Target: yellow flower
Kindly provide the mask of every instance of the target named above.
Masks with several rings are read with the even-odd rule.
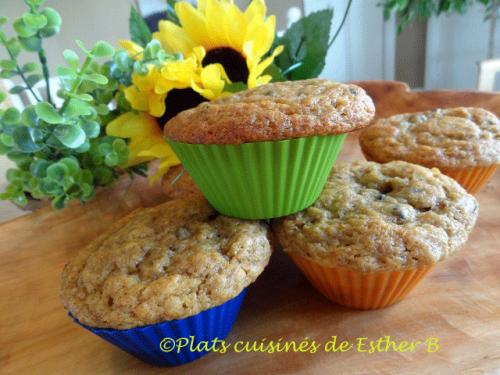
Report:
[[[146,112],[155,117],[159,118],[167,114],[167,118],[162,118],[162,124],[182,110],[193,107],[206,100],[213,100],[223,95],[225,83],[230,81],[223,68],[220,64],[211,64],[205,67],[200,64],[206,54],[203,48],[199,47],[193,49],[192,53],[185,59],[177,60],[167,60],[159,70],[154,65],[150,65],[147,74],[143,75],[136,73],[132,73],[132,85],[124,89],[124,93],[127,100],[135,110]],[[177,98],[180,94],[183,98]]]
[[[133,109],[150,113],[153,116],[158,117],[162,116],[165,111],[165,102],[167,91],[160,93],[156,92],[155,87],[162,78],[161,72],[152,65],[150,65],[147,75],[143,75],[136,73],[132,73],[132,85],[124,89],[124,93],[127,100],[129,102]]]
[[[282,52],[283,47],[279,46],[267,58],[263,58],[271,48],[275,35],[275,16],[266,17],[266,6],[264,0],[253,0],[245,11],[241,11],[231,0],[199,0],[196,9],[187,1],[176,2],[175,10],[180,22],[181,26],[167,20],[159,21],[159,31],[152,36],[159,40],[166,51],[171,53],[180,52],[185,56],[190,56],[196,47],[202,47],[206,52],[202,61],[203,66],[220,62],[231,81],[236,82],[245,82],[250,88],[270,81],[271,77],[267,75],[262,75],[264,71],[272,62],[275,56]]]
[[[172,166],[180,164],[180,162],[170,147],[163,138],[162,132],[155,118],[145,113],[139,112],[129,112],[119,116],[108,124],[106,129],[107,135],[129,139],[128,147],[130,152],[128,166],[132,166],[144,162],[156,159],[160,159],[160,164],[158,169],[154,175],[150,176],[150,181],[153,182],[159,178]]]

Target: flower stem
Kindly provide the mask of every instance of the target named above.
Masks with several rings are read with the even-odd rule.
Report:
[[[338,36],[347,18],[348,12],[349,14],[350,7],[352,3],[352,0],[349,0],[348,4],[347,5],[346,10],[344,14],[341,22],[339,26],[331,40],[328,45],[328,47],[329,49]]]
[[[70,95],[67,95],[59,112],[61,114],[63,114],[68,104],[71,97],[70,94],[75,94],[79,87],[82,82],[82,76],[85,72],[93,60],[93,56],[88,55],[79,71],[77,76],[69,92]]]
[[[19,75],[26,85],[26,86],[33,96],[39,103],[41,100],[36,94],[30,84],[28,83],[26,78],[20,67],[16,58],[9,48],[6,43],[7,43],[3,36],[1,34],[0,37],[0,41],[8,53],[12,61],[16,62],[16,70]]]
[[[46,86],[46,91],[47,101],[51,104],[53,104],[51,96],[51,94],[49,82],[49,77],[50,77],[47,63],[47,59],[43,48],[38,52],[38,56],[42,67],[42,70]]]

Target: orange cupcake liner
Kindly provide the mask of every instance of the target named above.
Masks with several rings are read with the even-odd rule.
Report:
[[[327,298],[338,304],[357,309],[377,309],[389,306],[398,302],[405,298],[408,294],[422,279],[425,275],[433,269],[434,265],[420,267],[401,271],[363,272],[356,271],[343,267],[325,267],[313,261],[300,256],[288,253],[290,257],[314,287]]]
[[[493,164],[492,166],[482,167],[460,168],[439,168],[442,173],[454,179],[458,182],[471,194],[476,194],[491,178],[496,171],[498,166]]]
[[[480,166],[467,168],[446,168],[436,167],[444,174],[452,178],[460,184],[469,194],[477,194],[483,186],[489,181],[497,169],[498,165],[491,165],[493,166],[481,167]],[[367,161],[377,161],[368,155],[362,150],[362,152]]]

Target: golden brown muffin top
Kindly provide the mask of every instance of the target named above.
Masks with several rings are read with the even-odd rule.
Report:
[[[322,193],[313,206],[298,213],[274,221],[273,229],[285,251],[313,260],[325,266],[341,266],[364,272],[398,270],[433,264],[451,255],[466,241],[478,215],[478,205],[474,197],[470,195],[455,181],[440,173],[438,169],[431,169],[400,161],[383,164],[368,162],[359,162],[335,166]]]
[[[258,277],[268,263],[271,253],[267,227],[262,222],[241,220],[220,215],[201,197],[192,195],[187,198],[172,200],[152,208],[137,210],[119,221],[75,256],[63,270],[61,294],[64,305],[79,321],[89,326],[122,329],[152,324],[164,321],[183,318],[221,304],[235,297]]]
[[[462,168],[500,164],[500,122],[495,114],[480,108],[469,108],[460,107],[456,108],[440,109],[431,111],[397,115],[376,121],[373,125],[363,131],[360,137],[360,144],[366,156],[375,161],[383,163],[394,160],[402,160],[431,167],[454,168]]]
[[[167,123],[164,130],[166,135],[170,140],[194,144],[238,144],[261,141],[275,141],[309,136],[338,134],[352,131],[367,125],[374,116],[375,110],[373,102],[363,89],[353,84],[344,84],[326,80],[314,79],[313,80],[291,81],[267,84],[253,89],[237,93],[216,101],[203,103],[195,108],[181,112]]]

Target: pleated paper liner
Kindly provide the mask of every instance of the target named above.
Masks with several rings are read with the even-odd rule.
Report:
[[[478,193],[483,186],[489,181],[496,171],[498,166],[496,164],[491,166],[483,167],[461,168],[439,168],[442,173],[445,174],[454,179],[462,185],[470,194],[474,194]]]
[[[271,141],[247,143],[239,145],[212,145],[190,144],[168,141],[190,175],[213,207],[224,215],[247,219],[267,219],[287,215],[301,210],[311,205],[317,199],[325,184],[328,175],[339,153],[346,136],[346,134],[330,136],[313,136],[281,141]]]
[[[246,288],[238,296],[220,305],[183,319],[167,321],[161,323],[122,330],[118,329],[98,328],[90,327],[81,323],[70,314],[74,321],[96,335],[143,361],[156,366],[172,366],[181,365],[195,360],[209,353],[205,350],[197,350],[196,345],[201,342],[206,341],[210,342],[216,338],[220,340],[225,339],[234,325],[242,302],[246,293]],[[193,346],[188,345],[178,350],[175,346],[175,340],[182,338],[190,339],[193,335]]]
[[[477,194],[481,189],[491,178],[497,170],[498,165],[491,165],[493,166],[479,167],[481,166],[466,168],[446,168],[438,167],[442,173],[452,178],[460,184],[469,194]],[[363,150],[363,154],[368,161],[377,161],[368,155]]]
[[[363,273],[342,267],[325,267],[313,261],[300,256],[288,253],[290,257],[314,287],[327,298],[338,304],[357,309],[376,309],[386,307],[396,303],[405,298],[409,293],[433,267],[433,265],[400,271]]]

